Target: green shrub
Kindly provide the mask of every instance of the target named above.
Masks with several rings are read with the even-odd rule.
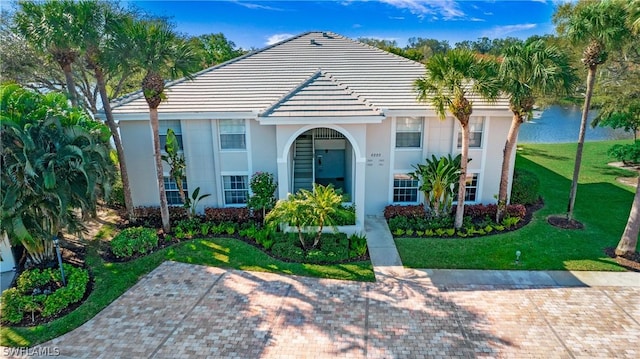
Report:
[[[632,165],[640,163],[640,141],[636,141],[632,144],[624,144],[626,145],[619,144],[613,145],[607,152],[608,155],[628,165]]]
[[[367,251],[367,242],[366,235],[362,234],[354,234],[349,237],[349,257],[354,258],[363,256]]]
[[[511,194],[511,203],[516,204],[521,204],[526,205],[536,203],[539,198],[539,194],[540,182],[538,178],[534,173],[527,170],[519,169],[514,171],[513,182]]]
[[[191,217],[193,218],[181,220],[176,223],[174,227],[174,231],[177,238],[193,238],[201,233],[201,222],[200,218],[196,217]]]
[[[42,317],[48,317],[57,314],[72,304],[81,300],[85,294],[89,278],[88,271],[65,263],[63,266],[65,273],[67,285],[58,289],[51,293],[34,292],[35,289],[45,286],[49,283],[61,283],[61,275],[58,268],[53,268],[41,270],[37,269],[26,271],[20,275],[17,281],[18,285],[3,292],[2,297],[2,320],[12,323],[18,323],[23,319],[25,312],[41,312]]]
[[[137,254],[146,254],[158,246],[158,237],[156,231],[150,228],[138,227],[130,227],[132,228],[127,228],[114,237],[110,243],[112,253],[119,258],[126,258],[131,257]]]

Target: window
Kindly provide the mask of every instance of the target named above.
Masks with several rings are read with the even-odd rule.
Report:
[[[245,120],[239,119],[233,119],[229,120],[219,120],[220,143],[221,149],[246,149],[245,134],[246,131],[245,126]]]
[[[466,181],[465,201],[475,202],[477,197],[478,183],[478,175],[479,174],[476,173],[472,174],[467,174]]]
[[[182,200],[180,196],[177,184],[172,178],[168,177],[164,177],[164,185],[168,204],[177,206],[183,204]],[[183,178],[182,186],[186,196],[188,193],[187,188],[187,182],[186,178]]]
[[[181,122],[178,120],[163,120],[159,122],[159,130],[160,148],[163,152],[166,144],[167,130],[171,128],[174,132],[179,145],[180,150],[183,150],[182,134],[181,129]]]
[[[470,136],[469,139],[469,148],[480,148],[482,145],[483,123],[483,118],[477,117],[472,117],[469,121]],[[458,148],[462,148],[462,134],[460,131],[458,134],[458,145],[457,143]]]
[[[394,174],[393,195],[393,202],[410,202],[414,203],[418,201],[418,181],[405,174]]]
[[[396,148],[421,148],[422,129],[423,117],[398,117],[396,123]]]
[[[224,201],[225,205],[243,204],[247,203],[248,193],[247,176],[237,175],[232,175],[230,176],[223,176]]]

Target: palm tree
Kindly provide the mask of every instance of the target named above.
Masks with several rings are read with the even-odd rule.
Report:
[[[128,22],[124,33],[129,40],[131,59],[136,66],[146,72],[142,82],[142,92],[149,107],[150,122],[154,147],[154,153],[160,200],[160,205],[163,229],[165,233],[170,231],[170,223],[167,200],[164,185],[164,179],[159,134],[158,108],[162,100],[166,98],[164,76],[175,78],[182,76],[190,77],[190,72],[197,68],[197,61],[189,45],[173,31],[172,26],[165,21],[157,19],[148,19]]]
[[[637,249],[638,238],[640,231],[640,182],[639,180],[637,187],[629,217],[622,236],[615,250],[615,254],[621,256],[626,256],[634,254]],[[628,9],[630,14],[630,18],[632,29],[635,34],[640,34],[640,0],[633,0],[629,5]]]
[[[132,15],[127,13],[112,3],[93,1],[84,1],[75,3],[76,12],[84,14],[87,24],[82,41],[79,45],[83,53],[86,67],[93,72],[96,79],[97,85],[106,119],[106,123],[111,131],[116,150],[123,187],[125,206],[129,220],[134,220],[134,209],[124,149],[118,130],[118,126],[114,120],[107,89],[107,82],[105,78],[105,71],[115,72],[120,70],[127,52],[122,45],[128,42],[123,38],[124,32],[122,25],[133,20]],[[124,72],[123,77],[128,76]]]
[[[509,96],[510,109],[513,113],[512,120],[504,148],[501,175],[498,198],[498,208],[496,218],[497,224],[501,221],[506,208],[508,192],[508,181],[510,169],[510,163],[517,139],[520,125],[531,117],[537,97],[559,92],[570,93],[577,79],[566,55],[558,48],[554,46],[547,46],[543,40],[537,40],[524,43],[516,43],[504,50],[500,62],[499,77],[503,93]]]
[[[419,190],[423,192],[425,196],[425,200],[432,212],[437,217],[450,214],[451,206],[453,198],[456,192],[456,183],[459,179],[461,164],[461,156],[459,155],[454,158],[450,156],[437,158],[433,154],[431,159],[426,158],[426,164],[421,164],[413,165],[415,171],[408,174],[414,179],[421,182]]]
[[[21,1],[19,10],[15,16],[17,31],[26,38],[28,42],[41,52],[48,53],[61,68],[64,73],[68,95],[73,106],[78,106],[78,101],[71,66],[76,60],[80,53],[79,46],[83,32],[86,27],[82,14],[76,12],[75,2],[71,0],[48,0],[44,2],[32,1]]]
[[[576,4],[563,4],[554,16],[558,33],[566,37],[573,43],[577,45],[585,45],[582,62],[588,70],[585,96],[577,147],[576,157],[567,213],[567,220],[572,221],[579,175],[582,158],[587,120],[596,77],[597,68],[607,60],[607,52],[612,49],[618,48],[624,41],[629,31],[626,23],[627,15],[624,2],[617,0],[604,0],[602,1],[582,1]]]
[[[108,196],[115,172],[109,156],[109,131],[103,124],[93,121],[80,110],[68,106],[66,96],[53,92],[46,95],[40,95],[15,85],[0,86],[0,100],[3,104],[0,113],[2,134],[1,161],[3,170],[0,174],[1,231],[7,233],[11,240],[21,242],[26,249],[32,262],[37,264],[53,259],[53,243],[51,239],[63,229],[76,234],[83,230],[82,221],[78,211],[83,215],[95,211],[97,193]]]
[[[462,49],[455,49],[443,54],[436,54],[427,61],[426,66],[427,70],[425,77],[416,80],[415,85],[419,101],[430,101],[433,105],[438,116],[444,121],[448,110],[458,120],[462,129],[461,170],[458,182],[459,192],[454,225],[458,230],[462,226],[464,211],[464,203],[466,188],[466,172],[468,160],[469,138],[470,133],[469,120],[473,110],[473,105],[468,97],[479,95],[491,101],[495,100],[499,93],[499,88],[494,70],[493,62],[478,56],[470,50]]]

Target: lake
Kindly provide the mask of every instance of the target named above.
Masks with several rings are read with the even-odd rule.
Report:
[[[534,111],[534,115],[532,120],[523,124],[520,129],[518,140],[519,143],[552,143],[577,142],[581,118],[581,108],[577,106],[565,106],[555,105],[547,108],[542,111]],[[596,116],[597,112],[592,109],[589,114],[585,138],[586,141],[610,140],[619,139],[632,139],[633,135],[620,129],[616,130],[600,127],[592,128],[590,124],[592,119]]]

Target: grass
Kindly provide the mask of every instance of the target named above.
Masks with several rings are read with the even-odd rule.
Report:
[[[584,230],[564,230],[549,225],[545,219],[550,215],[561,215],[566,212],[577,144],[538,144],[523,145],[518,151],[515,167],[529,170],[537,174],[541,182],[541,194],[545,203],[545,207],[536,212],[531,223],[517,231],[473,239],[423,239],[405,238],[395,239],[404,266],[416,268],[504,269],[543,270],[578,270],[625,271],[615,261],[603,253],[603,248],[616,246],[623,231],[633,199],[634,189],[617,182],[615,177],[636,176],[634,172],[608,166],[607,163],[613,161],[605,152],[615,143],[624,143],[629,141],[603,141],[585,143],[574,217],[585,225]],[[515,265],[515,253],[518,249],[522,253],[519,265]]]
[[[215,238],[213,239],[197,239],[166,248],[149,255],[130,262],[122,263],[105,263],[97,253],[93,245],[88,246],[86,262],[94,277],[93,291],[84,303],[71,313],[48,324],[31,327],[8,327],[0,328],[0,346],[29,347],[57,337],[78,327],[93,317],[136,283],[144,276],[166,260],[188,263],[247,270],[350,280],[375,281],[372,265],[369,261],[334,265],[319,265],[283,262],[272,258],[254,247],[236,239]]]

